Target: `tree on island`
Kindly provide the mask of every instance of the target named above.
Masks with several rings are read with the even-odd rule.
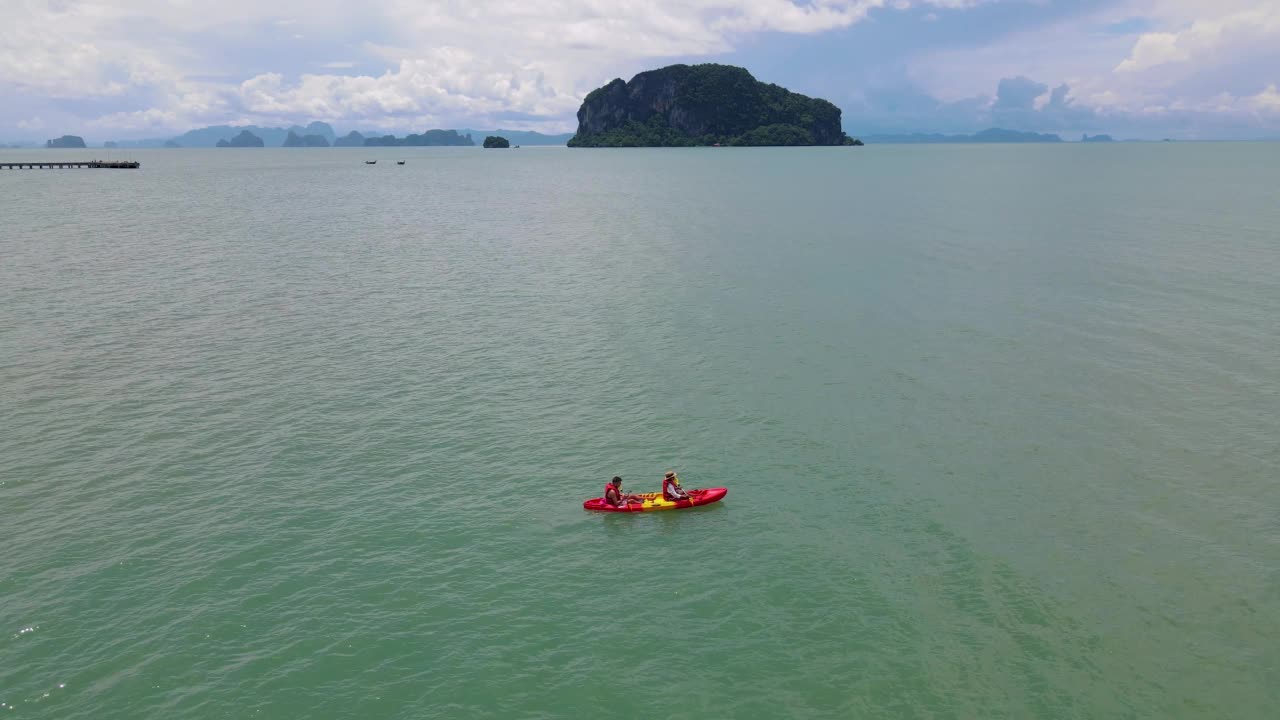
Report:
[[[487,136],[483,142],[483,148],[496,148],[500,149],[509,148],[510,144],[508,140],[499,136]]]

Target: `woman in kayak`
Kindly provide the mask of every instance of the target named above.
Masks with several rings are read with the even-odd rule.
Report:
[[[688,493],[681,488],[679,479],[674,471],[666,471],[663,481],[662,492],[664,499],[672,502],[683,499],[690,499]]]
[[[626,507],[629,502],[644,502],[632,494],[623,494],[621,486],[623,481],[620,477],[616,476],[605,486],[604,500],[609,504],[615,507]]]

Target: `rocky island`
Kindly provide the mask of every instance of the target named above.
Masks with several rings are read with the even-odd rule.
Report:
[[[333,147],[364,147],[365,137],[360,133],[353,130],[345,136],[336,139],[333,143]]]
[[[497,148],[502,149],[510,147],[510,143],[506,138],[499,136],[487,136],[483,142],[483,148]]]
[[[330,143],[323,135],[311,134],[300,136],[295,132],[291,130],[286,137],[281,147],[330,147]]]
[[[842,132],[840,109],[828,101],[798,94],[776,85],[759,82],[744,68],[719,64],[679,65],[639,73],[628,82],[617,79],[587,95],[577,114],[579,130],[567,144],[571,147],[607,147],[729,145],[752,146],[853,145],[855,141]]]
[[[82,138],[78,136],[68,135],[64,135],[59,138],[47,140],[45,148],[86,148],[86,144]]]
[[[224,139],[217,142],[216,147],[264,147],[264,143],[262,139],[247,130],[243,130],[228,141]]]

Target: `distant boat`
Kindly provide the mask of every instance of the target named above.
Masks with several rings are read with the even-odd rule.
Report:
[[[519,146],[518,144],[513,147],[517,149],[520,148],[520,144]]]
[[[401,161],[397,161],[397,165],[405,165],[406,163],[406,161],[402,160]]]
[[[375,160],[373,161],[365,161],[365,164],[369,165],[373,165],[376,164],[377,161]]]

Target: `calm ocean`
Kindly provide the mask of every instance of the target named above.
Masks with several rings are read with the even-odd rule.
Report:
[[[0,719],[271,718],[1274,718],[1280,701],[1280,144],[1158,144],[655,150],[482,149],[162,150],[129,152],[141,170],[0,171]],[[603,517],[580,508],[615,473],[634,491],[655,491],[670,467],[691,487],[728,486],[726,501],[697,511]],[[105,151],[5,151],[5,159],[84,159]]]

